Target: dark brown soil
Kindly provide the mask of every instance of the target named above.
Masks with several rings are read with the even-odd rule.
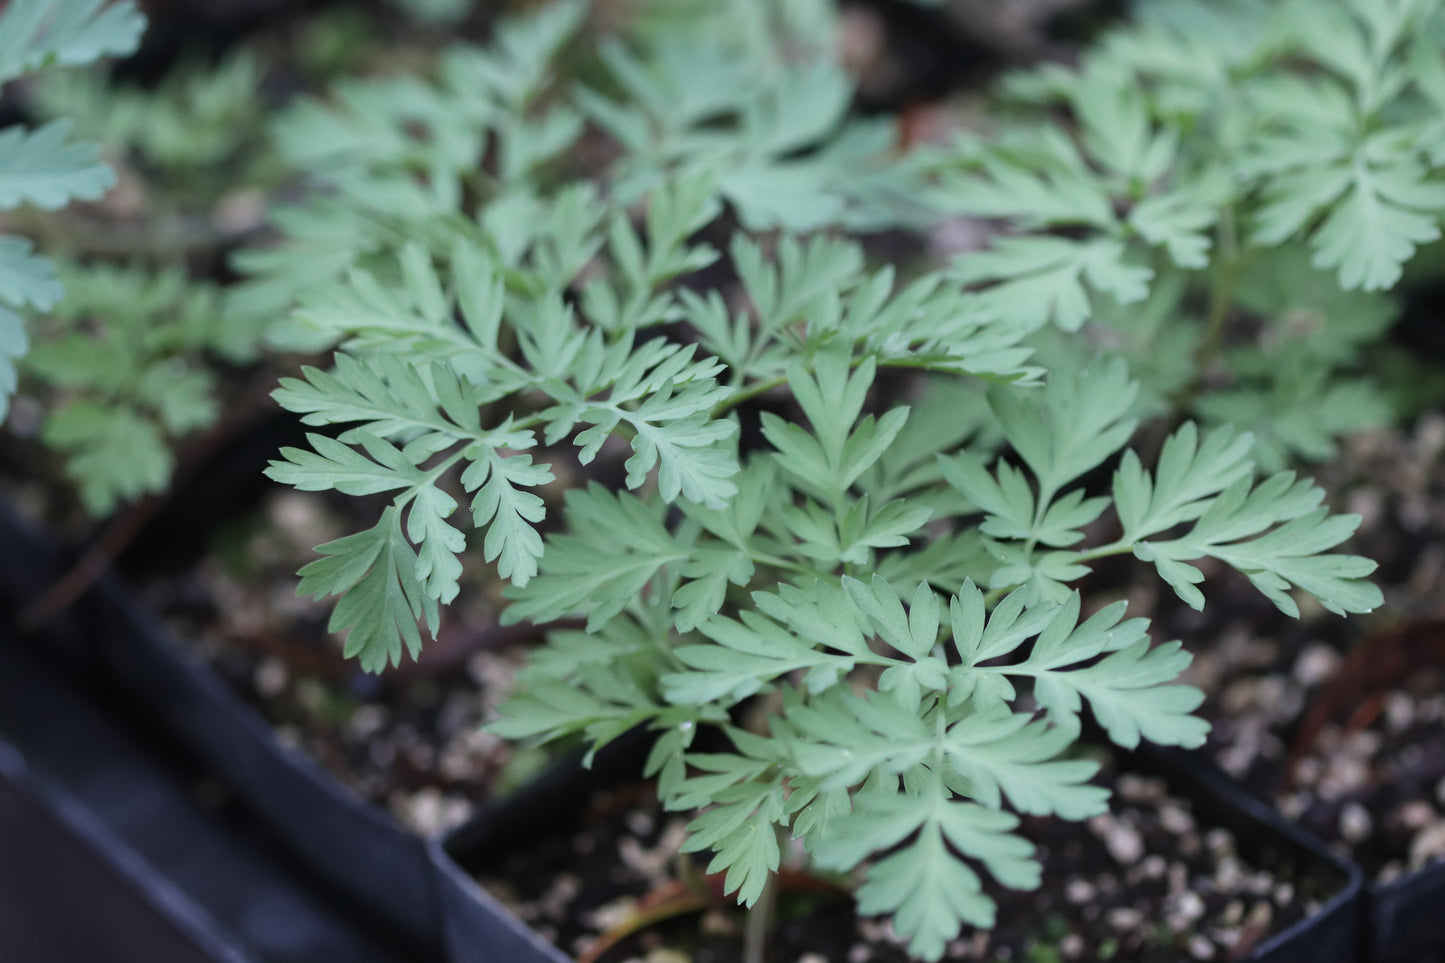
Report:
[[[277,489],[258,512],[223,532],[211,554],[187,573],[147,581],[140,590],[181,641],[206,660],[273,724],[283,740],[299,746],[362,797],[383,805],[419,833],[435,834],[468,818],[477,801],[487,798],[513,754],[505,742],[482,731],[481,724],[508,690],[534,633],[497,628],[492,586],[484,583],[469,585],[461,603],[449,609],[440,638],[426,647],[423,660],[374,677],[344,657],[337,639],[325,632],[331,606],[295,594],[296,570],[314,557],[314,545],[343,534],[351,520],[336,517],[324,501]]]
[[[1109,813],[1082,824],[1039,818],[1026,819],[1023,832],[1039,847],[1046,878],[1037,893],[991,890],[999,902],[998,925],[990,932],[967,931],[948,948],[950,960],[1017,960],[1041,963],[1069,960],[1223,960],[1240,958],[1262,939],[1313,912],[1343,880],[1311,877],[1284,857],[1270,857],[1268,846],[1240,846],[1230,830],[1198,822],[1189,801],[1170,794],[1162,778],[1106,772],[1099,778],[1117,793]],[[629,930],[640,900],[678,884],[686,817],[661,812],[654,794],[639,786],[595,794],[571,830],[528,842],[504,857],[479,881],[564,950],[582,957],[609,929]],[[790,894],[785,884],[769,959],[813,963],[905,963],[908,958],[889,927],[875,919],[856,918],[845,895]],[[715,894],[707,907],[636,932],[609,948],[596,962],[691,960],[695,963],[731,963],[741,958],[741,912]]]

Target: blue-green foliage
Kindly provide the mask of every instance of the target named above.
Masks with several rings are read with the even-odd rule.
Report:
[[[312,175],[316,192],[276,214],[283,241],[245,254],[233,312],[290,313],[277,342],[335,349],[332,364],[283,381],[276,399],[322,432],[272,463],[270,476],[301,488],[387,497],[377,525],[326,544],[302,574],[302,593],[341,597],[332,624],[368,670],[416,653],[479,554],[508,584],[505,620],[585,622],[549,633],[491,730],[518,740],[579,734],[595,747],[640,724],[658,734],[647,768],[670,809],[698,809],[685,850],[707,850],[741,902],[754,903],[783,858],[779,833],[797,836],[820,866],[862,873],[859,909],[888,915],[919,957],[937,960],[963,924],[992,925],[992,884],[1028,889],[1041,878],[1033,847],[1016,833],[1019,813],[1082,819],[1106,807],[1093,762],[1070,754],[1087,711],[1116,744],[1200,745],[1199,693],[1174,681],[1189,659],[1176,642],[1153,644],[1145,620],[1079,595],[1078,583],[1102,557],[1131,553],[1192,606],[1205,604],[1203,559],[1230,566],[1291,615],[1301,593],[1342,614],[1378,605],[1369,561],[1337,552],[1359,519],[1328,514],[1319,489],[1284,470],[1256,478],[1252,436],[1231,426],[1182,423],[1150,465],[1130,447],[1137,425],[1198,374],[1192,341],[1182,340],[1142,387],[1122,361],[1038,342],[1041,327],[1078,328],[1112,305],[1139,305],[1140,330],[1160,340],[1184,294],[1167,272],[1207,270],[1217,228],[1243,188],[1113,67],[1019,82],[1019,97],[1065,105],[1079,117],[1079,139],[1038,124],[919,163],[898,161],[889,119],[861,124],[847,116],[852,88],[815,37],[825,5],[757,0],[724,25],[711,4],[660,3],[621,35],[592,44],[584,5],[563,2],[500,26],[490,47],[452,50],[430,78],[397,76],[347,83],[288,114],[277,131],[285,154]],[[1015,232],[947,270],[899,278],[838,230],[916,224],[923,171],[955,208],[1011,222]],[[1241,274],[1238,298],[1263,313],[1295,309],[1308,265],[1275,292],[1262,272]],[[1332,330],[1336,346],[1379,333],[1380,302],[1365,300]],[[594,463],[616,465],[620,486],[565,484]],[[702,725],[721,727],[731,750],[690,751]],[[1378,268],[1363,273],[1316,254],[1354,286],[1376,286]],[[743,446],[739,411],[756,406],[761,439]],[[769,709],[750,729],[730,722],[745,699]],[[605,160],[578,171],[582,150]]]
[[[81,65],[105,57],[129,53],[137,45],[144,23],[133,0],[107,5],[101,0],[13,0],[0,10],[0,86],[28,73],[54,65]],[[70,140],[71,122],[61,118],[34,129],[19,124],[0,129],[0,212],[27,205],[53,211],[76,199],[96,200],[114,184],[114,172],[99,160],[95,146]],[[54,307],[65,293],[52,262],[35,252],[31,242],[21,237],[0,235],[0,417],[4,417],[17,382],[15,363],[29,348],[21,311],[45,311]]]
[[[1140,0],[1134,21],[1103,36],[1073,68],[1047,64],[1006,78],[986,135],[970,135],[927,159],[937,203],[960,214],[1002,222],[1008,229],[985,248],[958,256],[954,276],[976,292],[983,309],[1036,326],[1053,325],[1035,338],[1047,357],[1078,352],[1078,329],[1108,352],[1125,354],[1144,383],[1140,411],[1145,414],[1182,407],[1208,424],[1247,426],[1259,434],[1260,457],[1272,467],[1333,456],[1338,437],[1385,421],[1392,413],[1382,386],[1361,375],[1361,352],[1394,317],[1390,291],[1419,247],[1438,240],[1445,215],[1445,125],[1445,14],[1434,0],[1350,0],[1346,2],[1208,3],[1198,0]],[[1239,320],[1255,335],[1232,337]]]

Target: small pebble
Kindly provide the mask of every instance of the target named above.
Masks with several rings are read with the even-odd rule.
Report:
[[[1174,902],[1174,913],[1187,921],[1197,920],[1203,916],[1206,909],[1203,899],[1196,893],[1192,891],[1187,891],[1180,894]]]
[[[1215,954],[1214,945],[1206,936],[1196,934],[1189,941],[1188,948],[1191,956],[1198,960],[1208,960],[1213,958]]]
[[[1368,761],[1348,755],[1336,755],[1330,762],[1318,784],[1319,796],[1327,800],[1337,799],[1363,790],[1369,782],[1370,773]]]
[[[1373,828],[1373,822],[1369,813],[1363,806],[1356,802],[1350,802],[1341,809],[1338,823],[1338,827],[1341,837],[1353,844],[1357,844],[1370,836]]]
[[[1401,734],[1407,732],[1414,723],[1415,719],[1415,702],[1407,693],[1392,691],[1386,696],[1384,704],[1384,714],[1386,726],[1392,733]]]
[[[1274,882],[1272,874],[1266,870],[1260,870],[1246,874],[1242,890],[1261,897],[1267,896],[1270,892]]]
[[[1416,799],[1408,801],[1401,805],[1397,811],[1397,818],[1400,825],[1407,829],[1417,830],[1425,826],[1437,817],[1435,811],[1429,803],[1423,800]]]
[[[1065,959],[1073,960],[1081,958],[1085,950],[1083,937],[1074,933],[1070,933],[1062,938],[1059,943],[1059,948]]]
[[[634,809],[627,814],[626,823],[629,831],[636,836],[645,836],[652,832],[655,826],[655,822],[651,815],[639,809]]]
[[[1246,875],[1239,860],[1232,856],[1224,856],[1219,859],[1215,870],[1214,879],[1219,890],[1226,892],[1237,891]]]
[[[1170,802],[1163,805],[1159,810],[1160,822],[1163,828],[1172,835],[1181,835],[1194,829],[1196,824],[1191,813],[1180,804]]]
[[[1288,682],[1282,676],[1270,675],[1259,679],[1256,694],[1257,704],[1267,707],[1277,712],[1281,710],[1282,704],[1286,702]]]
[[[1331,647],[1322,643],[1315,643],[1306,648],[1300,655],[1293,666],[1292,675],[1295,681],[1307,688],[1317,688],[1338,673],[1341,661],[1340,655]]]
[[[1188,882],[1188,869],[1184,863],[1175,863],[1170,865],[1167,874],[1169,892],[1178,893],[1189,891]]]
[[[1272,923],[1275,911],[1269,902],[1259,902],[1252,907],[1246,918],[1246,926],[1257,932],[1268,932]]]
[[[1307,756],[1298,761],[1295,771],[1295,778],[1298,785],[1312,786],[1318,783],[1323,769],[1320,759],[1314,756]]]
[[[1242,921],[1244,913],[1244,905],[1242,901],[1237,899],[1232,899],[1226,905],[1219,918],[1220,923],[1224,926],[1229,927],[1237,926]]]
[[[649,849],[633,836],[625,836],[618,840],[618,855],[621,862],[641,875],[650,878],[672,862],[672,854]]]
[[[1210,829],[1205,835],[1204,840],[1206,846],[1210,852],[1217,855],[1234,852],[1233,839],[1227,830],[1220,828]]]
[[[1142,857],[1144,850],[1143,838],[1136,829],[1121,822],[1111,821],[1106,830],[1103,841],[1112,858],[1119,864],[1127,866],[1134,864]]]
[[[1409,863],[1412,870],[1418,869],[1445,854],[1445,820],[1429,826],[1416,835],[1410,844]]]
[[[548,890],[539,902],[548,917],[561,918],[565,916],[568,908],[575,900],[581,889],[581,879],[574,874],[562,873],[557,876]]]
[[[1293,793],[1276,801],[1279,810],[1288,820],[1299,820],[1309,808],[1310,797],[1305,793]],[[1300,784],[1310,785],[1311,781],[1300,778]]]
[[[1096,890],[1094,886],[1084,879],[1075,878],[1069,880],[1066,884],[1064,893],[1066,901],[1075,905],[1082,905],[1090,902],[1095,898]]]
[[[704,934],[736,937],[739,932],[739,927],[733,917],[723,907],[713,907],[704,911],[698,922],[699,931]]]
[[[1259,680],[1249,677],[1230,682],[1221,695],[1220,702],[1224,714],[1230,717],[1240,717],[1245,715],[1249,709],[1262,703],[1259,697]]]
[[[650,950],[645,958],[645,963],[692,963],[692,957],[688,954],[673,948],[659,947]],[[799,963],[804,963],[802,958]]]
[[[1116,791],[1119,798],[1131,802],[1153,802],[1164,798],[1166,790],[1165,784],[1159,779],[1144,777],[1133,774],[1123,774],[1117,780]]]
[[[1247,773],[1257,754],[1257,746],[1244,743],[1235,743],[1224,747],[1219,752],[1216,758],[1218,765],[1226,772],[1237,779],[1242,779]]]
[[[281,660],[274,658],[265,658],[257,666],[254,673],[253,683],[258,694],[267,698],[274,698],[285,690],[289,681],[289,672],[285,664]]]
[[[590,927],[603,932],[621,925],[633,916],[636,910],[636,898],[628,896],[621,896],[603,904],[586,913],[583,918]]]
[[[1107,912],[1106,921],[1111,928],[1123,932],[1132,931],[1142,923],[1144,918],[1141,912],[1130,907],[1116,907]]]
[[[430,836],[438,835],[465,820],[470,811],[470,805],[464,800],[445,796],[437,787],[425,787],[407,797],[392,802],[394,808],[399,805],[402,809],[401,815],[408,824],[423,835]]]
[[[364,704],[356,707],[346,722],[346,727],[355,738],[365,740],[379,733],[387,723],[390,713],[386,708],[376,705]]]

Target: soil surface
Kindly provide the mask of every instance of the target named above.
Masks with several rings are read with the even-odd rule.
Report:
[[[449,608],[439,638],[427,646],[422,660],[379,675],[364,674],[326,630],[331,605],[295,594],[297,569],[314,558],[314,546],[357,528],[324,501],[277,488],[255,513],[222,532],[215,548],[198,566],[169,578],[148,580],[141,588],[144,599],[161,614],[178,639],[207,661],[276,727],[280,738],[303,749],[362,797],[387,807],[405,824],[422,834],[436,834],[467,819],[478,802],[489,797],[514,753],[506,743],[480,728],[507,692],[536,635],[535,630],[498,628],[495,586],[487,582],[468,584],[459,604]],[[357,506],[339,503],[351,515]]]
[[[1022,832],[1038,846],[1045,876],[1038,892],[1021,893],[990,887],[999,904],[997,927],[987,932],[967,930],[950,945],[948,959],[1050,963],[1067,960],[1225,960],[1242,958],[1263,939],[1314,912],[1344,881],[1335,874],[1316,875],[1264,841],[1240,841],[1229,829],[1198,820],[1189,800],[1171,794],[1164,779],[1106,770],[1097,778],[1116,793],[1110,812],[1081,824],[1046,818],[1026,818]],[[680,890],[686,817],[662,812],[654,794],[645,786],[595,792],[569,831],[523,842],[478,880],[559,947],[590,963],[667,962],[730,963],[741,959],[742,913],[718,892],[685,904],[687,912],[633,932],[639,908],[652,909],[659,896]],[[839,881],[785,874],[769,959],[817,963],[904,963],[909,959],[888,924],[855,916],[848,896],[828,888]],[[689,863],[688,875],[701,879],[702,863]],[[605,933],[609,949],[593,956]]]

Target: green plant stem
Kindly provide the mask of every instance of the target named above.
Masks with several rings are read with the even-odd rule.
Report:
[[[741,390],[714,406],[709,415],[713,419],[719,418],[728,411],[752,399],[787,383],[786,375],[780,375],[773,378],[762,381]]]
[[[749,552],[749,556],[752,561],[780,569],[800,574],[821,577],[825,574],[817,569],[769,553]]]
[[[758,900],[747,912],[744,930],[744,944],[743,963],[766,963],[767,947],[777,900],[778,874],[770,873]]]
[[[1195,377],[1173,401],[1175,412],[1188,411],[1205,384],[1208,373],[1222,350],[1238,287],[1247,259],[1239,248],[1232,211],[1226,209],[1221,215],[1216,233],[1216,266],[1211,286],[1204,333],[1195,357]]]
[[[784,374],[758,382],[751,386],[740,390],[731,397],[720,402],[710,411],[709,417],[715,419],[733,408],[769,391],[787,384],[788,377]],[[926,363],[911,363],[904,359],[887,359],[877,358],[878,366],[929,369]],[[849,369],[856,369],[868,355],[864,354],[850,359]],[[754,357],[750,353],[743,366],[744,371]],[[807,370],[812,371],[810,364]]]
[[[1057,492],[1057,486],[1041,484],[1036,497],[1035,509],[1024,551],[1026,556],[1031,557],[1037,543],[1038,535],[1048,511]]]
[[[1079,563],[1085,563],[1112,556],[1130,553],[1136,546],[1136,542],[1122,540],[1081,553],[1075,561]]]

